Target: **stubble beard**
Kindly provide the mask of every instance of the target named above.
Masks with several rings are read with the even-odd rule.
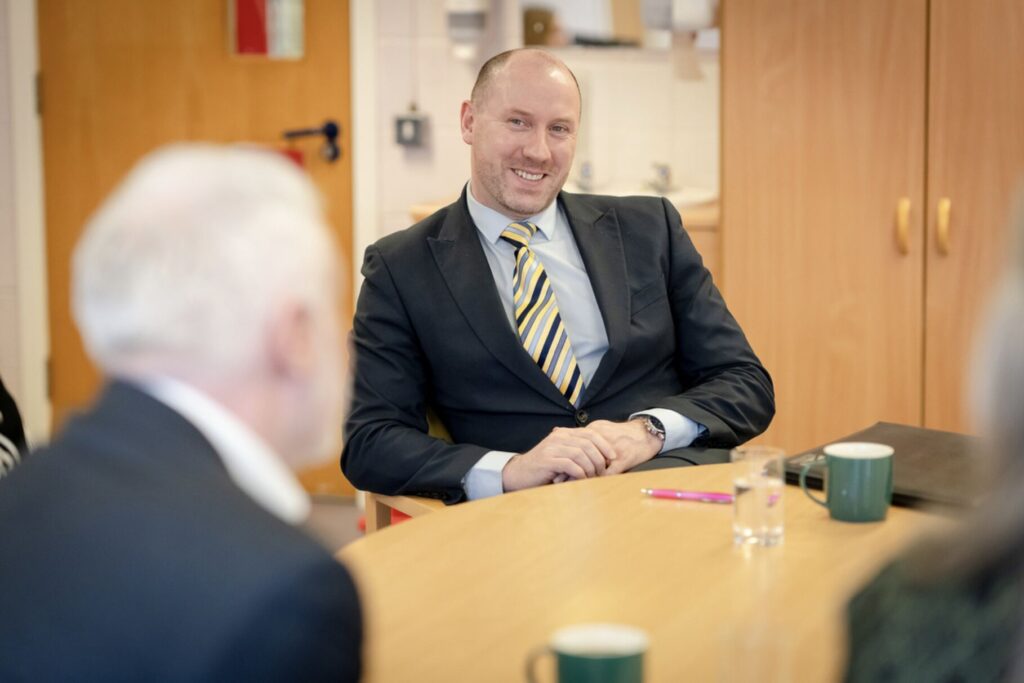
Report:
[[[557,195],[558,190],[536,198],[519,196],[516,192],[510,190],[507,183],[501,178],[506,169],[500,167],[497,171],[490,169],[485,173],[481,174],[481,183],[487,192],[501,208],[501,212],[511,218],[520,219],[536,215],[545,209]]]

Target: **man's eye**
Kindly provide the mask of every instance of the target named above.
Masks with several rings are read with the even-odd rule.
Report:
[[[511,118],[508,122],[514,126],[521,126],[525,125],[525,121],[521,119],[517,118]]]

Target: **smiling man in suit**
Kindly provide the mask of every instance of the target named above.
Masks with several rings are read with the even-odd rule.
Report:
[[[109,380],[93,406],[71,420],[52,444],[31,456],[0,485],[0,681],[142,681],[295,680],[354,681],[359,677],[362,627],[358,597],[348,573],[325,549],[295,526],[305,519],[311,503],[291,471],[333,452],[343,411],[343,352],[338,311],[341,272],[315,189],[303,173],[275,152],[193,145],[160,150],[141,162],[92,218],[74,252],[73,311],[88,352]]]
[[[772,382],[726,307],[671,204],[661,198],[626,198],[572,194],[561,191],[572,165],[580,116],[580,92],[574,76],[562,62],[542,50],[526,49],[502,53],[483,65],[470,99],[461,105],[462,137],[471,147],[471,178],[459,200],[407,230],[386,237],[367,250],[355,320],[355,387],[341,467],[356,486],[379,493],[439,496],[450,503],[560,481],[620,473],[634,468],[707,461],[698,446],[727,448],[763,432],[775,412]],[[433,411],[450,433],[449,441],[428,435],[428,411]]]

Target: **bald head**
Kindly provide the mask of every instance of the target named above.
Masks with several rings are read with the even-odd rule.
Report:
[[[500,53],[492,57],[484,63],[479,72],[471,93],[471,101],[475,106],[479,106],[488,93],[490,87],[498,75],[502,73],[506,68],[514,63],[521,65],[529,65],[542,68],[548,66],[567,75],[576,89],[577,95],[581,100],[579,84],[573,72],[558,58],[546,51],[534,48],[519,48]]]

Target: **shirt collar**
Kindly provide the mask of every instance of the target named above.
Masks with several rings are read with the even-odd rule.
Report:
[[[529,222],[534,223],[547,242],[552,240],[555,234],[559,209],[557,199],[553,200],[547,207],[537,214],[522,220],[510,218],[480,203],[473,195],[471,183],[467,183],[467,205],[470,215],[479,231],[489,242],[497,244],[503,231],[511,222]]]
[[[295,525],[302,523],[308,517],[311,506],[309,497],[292,472],[262,438],[222,406],[199,391],[179,381],[166,377],[146,378],[140,385],[142,389],[189,421],[213,446],[233,482],[261,506],[287,523]]]

